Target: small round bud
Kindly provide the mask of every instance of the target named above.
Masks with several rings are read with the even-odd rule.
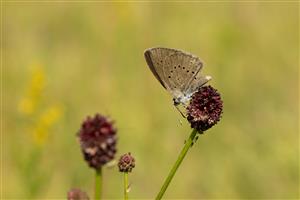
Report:
[[[222,103],[221,97],[217,90],[210,86],[206,86],[199,88],[199,90],[195,93],[193,95],[189,105],[187,108],[187,114],[188,114],[187,118],[191,125],[191,127],[199,131],[200,133],[210,128],[214,125],[220,120],[222,112],[223,106],[223,101]]]
[[[118,163],[119,171],[122,172],[131,172],[132,170],[135,166],[135,160],[132,156],[130,152],[128,153],[127,153],[121,156]]]
[[[89,198],[87,194],[79,189],[73,188],[75,189],[72,189],[68,192],[67,197],[68,200],[89,200]]]

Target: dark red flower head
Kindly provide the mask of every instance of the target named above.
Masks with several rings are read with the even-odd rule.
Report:
[[[72,189],[68,192],[67,197],[68,200],[89,200],[89,198],[87,194],[79,189],[73,188],[75,189]]]
[[[193,95],[189,105],[187,108],[187,114],[188,114],[187,118],[191,125],[191,127],[199,131],[200,133],[210,128],[214,125],[220,120],[222,112],[223,106],[223,101],[222,103],[221,97],[217,90],[210,86],[206,86],[199,88],[199,90],[195,93]]]
[[[122,172],[131,172],[132,170],[135,166],[135,160],[132,156],[130,152],[128,153],[127,153],[121,156],[118,163],[119,171]]]
[[[79,139],[82,151],[85,159],[88,163],[90,167],[97,169],[101,168],[102,166],[110,161],[114,158],[116,151],[116,144],[117,140],[116,135],[116,130],[113,125],[113,122],[107,118],[98,114],[93,117],[89,117],[83,122],[80,130],[78,134]]]

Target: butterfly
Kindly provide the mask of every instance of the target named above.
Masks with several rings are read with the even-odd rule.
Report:
[[[200,58],[190,53],[181,50],[161,47],[153,47],[145,50],[144,55],[147,63],[150,69],[156,78],[167,91],[171,94],[173,98],[173,102],[176,107],[181,113],[184,116],[177,106],[181,104],[186,107],[192,96],[199,88],[208,82],[212,78],[209,76],[203,76],[200,72],[203,67],[203,63]]]

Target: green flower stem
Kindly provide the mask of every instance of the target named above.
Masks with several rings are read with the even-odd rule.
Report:
[[[124,200],[128,200],[128,172],[124,172]]]
[[[169,174],[159,192],[157,196],[156,195],[156,200],[158,200],[162,199],[163,196],[170,183],[176,172],[178,168],[182,162],[187,153],[189,149],[193,144],[194,139],[197,134],[197,130],[194,129],[191,133],[188,139],[185,143],[185,144],[178,157]]]
[[[95,199],[97,200],[101,199],[102,189],[102,168],[100,168],[96,170],[95,177]]]

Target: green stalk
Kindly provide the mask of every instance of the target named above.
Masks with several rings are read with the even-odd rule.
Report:
[[[189,149],[193,144],[194,139],[197,134],[197,130],[193,129],[193,130],[190,135],[179,155],[170,172],[159,192],[157,196],[156,195],[156,200],[158,200],[162,199],[163,196],[170,183],[176,172],[178,168],[182,162],[187,153]]]
[[[102,168],[100,168],[96,170],[95,177],[95,199],[97,200],[101,199],[102,189]]]
[[[128,200],[128,172],[124,172],[124,200]]]

